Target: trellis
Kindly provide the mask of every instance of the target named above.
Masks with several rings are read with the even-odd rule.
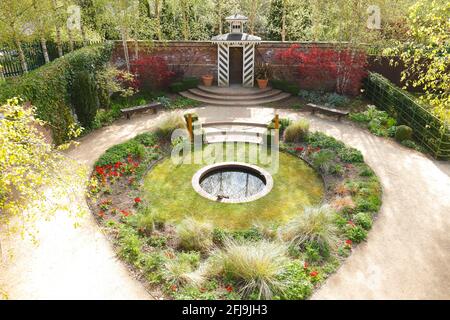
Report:
[[[438,118],[425,108],[418,103],[404,91],[394,85],[387,79],[380,75],[375,73],[371,73],[364,82],[365,90],[365,95],[378,107],[386,111],[393,116],[395,116],[400,124],[405,124],[413,129],[414,138],[424,147],[437,159],[450,159],[450,129],[448,124]]]

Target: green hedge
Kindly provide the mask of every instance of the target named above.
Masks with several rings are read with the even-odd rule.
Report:
[[[169,87],[170,91],[174,93],[179,93],[179,92],[194,88],[198,86],[200,82],[198,78],[192,77],[188,77],[180,81],[172,83]]]
[[[18,96],[31,103],[37,108],[37,117],[42,120],[46,121],[52,129],[54,142],[56,144],[60,144],[70,139],[70,128],[75,122],[71,97],[72,87],[74,76],[77,72],[85,71],[92,75],[98,69],[105,65],[110,59],[112,51],[112,45],[108,44],[87,47],[77,50],[20,77],[8,80],[0,84],[0,103],[5,101],[11,97]]]
[[[393,117],[397,118],[398,124],[404,124],[412,128],[414,138],[424,147],[437,159],[450,159],[450,126],[442,121],[425,108],[415,101],[408,93],[392,84],[389,80],[378,74],[374,73],[370,73],[364,81],[365,94],[377,107],[386,111]]]
[[[297,96],[298,95],[300,91],[300,87],[296,84],[292,83],[288,81],[282,80],[278,80],[274,79],[270,81],[272,88],[281,90],[285,92],[287,92],[295,96]]]

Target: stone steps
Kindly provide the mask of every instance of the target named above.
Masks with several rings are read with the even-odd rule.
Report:
[[[281,101],[289,97],[291,94],[273,90],[272,89],[264,91],[263,93],[245,94],[241,94],[240,99],[237,95],[214,94],[201,90],[199,87],[197,90],[192,89],[193,91],[186,91],[179,93],[183,96],[206,104],[218,106],[258,106],[263,105],[269,103]],[[196,90],[202,91],[200,95]]]
[[[217,94],[205,91],[197,88],[187,90],[191,93],[207,99],[214,99],[238,101],[249,100],[260,99],[271,98],[283,92],[280,90],[265,90],[262,92],[258,92],[254,94],[250,95],[241,95],[243,94],[235,95],[231,95]]]

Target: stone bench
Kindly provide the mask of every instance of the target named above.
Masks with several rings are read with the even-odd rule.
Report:
[[[162,104],[158,102],[154,102],[149,104],[138,106],[121,109],[121,113],[125,115],[127,119],[130,119],[132,114],[133,114],[136,112],[138,112],[147,110],[151,110],[154,112],[152,113],[157,113],[158,108],[162,107]]]
[[[310,109],[312,114],[315,114],[316,111],[322,112],[322,113],[331,115],[335,115],[339,118],[337,119],[340,120],[342,116],[347,116],[350,112],[347,110],[343,110],[327,107],[310,103],[309,102],[306,106]]]

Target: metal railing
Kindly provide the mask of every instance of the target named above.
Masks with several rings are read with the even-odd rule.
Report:
[[[23,70],[21,65],[17,48],[13,46],[4,46],[6,45],[0,47],[0,78],[4,77],[5,78],[19,76],[23,74]],[[43,50],[40,41],[29,43],[23,43],[22,48],[29,71],[33,70],[45,64],[45,63]],[[52,61],[59,57],[57,46],[55,42],[48,41],[46,44],[50,61]],[[63,54],[69,53],[70,51],[68,42],[64,42],[62,45]],[[74,50],[84,47],[83,43],[78,41],[74,43]],[[89,45],[98,43],[101,41],[90,41]]]

